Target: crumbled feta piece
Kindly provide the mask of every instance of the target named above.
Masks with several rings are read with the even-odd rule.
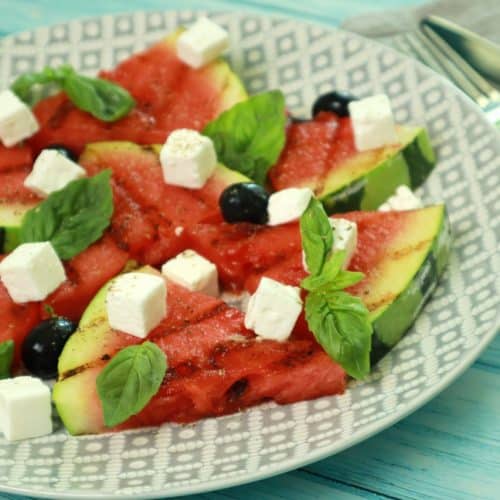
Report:
[[[200,292],[215,297],[219,296],[218,275],[216,266],[211,262],[192,250],[185,250],[174,258],[166,262],[162,267],[162,274],[168,279],[193,291]]]
[[[263,277],[260,281],[259,285],[256,291],[250,298],[244,321],[245,327],[252,330],[261,338],[280,341],[284,341],[289,337],[302,310],[302,302],[299,288],[285,285],[269,278]]]
[[[7,440],[12,441],[43,436],[52,433],[51,406],[51,400],[50,389],[39,379],[28,376],[0,380],[0,422],[1,430]]]
[[[0,139],[6,147],[10,147],[35,134],[39,129],[39,125],[34,115],[29,107],[22,101],[11,90],[5,90],[0,93]]]
[[[87,174],[84,169],[57,150],[46,149],[41,152],[34,163],[32,171],[25,179],[24,184],[26,187],[42,197],[46,197],[51,193],[59,190],[63,188],[69,183],[83,177]]]
[[[0,263],[0,278],[14,302],[20,303],[43,300],[64,282],[66,278],[64,267],[53,247],[49,242],[38,242],[36,243],[26,243],[19,246]]]
[[[332,252],[345,251],[346,253],[345,259],[343,265],[343,269],[347,269],[356,250],[357,244],[358,231],[356,223],[342,218],[336,218],[334,219],[330,218],[329,221],[333,232],[334,240],[332,248]],[[303,265],[306,272],[309,272],[305,258],[305,252],[302,253]]]
[[[203,66],[213,61],[225,51],[229,46],[229,37],[227,32],[217,24],[205,17],[202,17],[180,35],[177,41],[177,56],[184,62],[195,69]]]
[[[176,226],[174,230],[174,234],[178,237],[179,237],[183,234],[184,230],[184,227],[182,226]]]
[[[389,98],[384,94],[380,94],[355,101],[349,102],[349,110],[354,134],[355,144],[358,151],[364,151],[395,144],[399,142],[395,126],[394,119]]]
[[[283,224],[296,220],[300,217],[306,209],[313,195],[313,191],[309,188],[289,188],[275,192],[270,196],[268,206],[268,224],[272,226]]]
[[[378,209],[378,211],[386,212],[387,211],[399,211],[412,210],[422,208],[423,205],[421,200],[405,185],[400,185],[396,190],[394,194],[387,199]]]
[[[217,158],[214,146],[210,138],[202,135],[198,131],[187,129],[179,129],[172,132],[169,136],[160,153],[160,158],[163,171],[164,180],[168,184],[176,185],[192,189],[198,189],[202,187],[215,170],[217,162]]]
[[[160,276],[139,272],[133,272],[119,275],[112,283],[107,293],[106,304],[109,323],[112,328],[140,338],[145,338],[165,317],[167,313],[167,287],[164,278]]]

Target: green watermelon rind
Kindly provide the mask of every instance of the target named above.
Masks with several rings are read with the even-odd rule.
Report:
[[[436,157],[426,129],[419,127],[401,127],[406,137],[406,142],[399,151],[382,161],[365,175],[347,184],[332,192],[320,194],[320,198],[328,213],[337,213],[358,210],[373,210],[377,208],[401,185],[407,185],[413,190],[420,186],[426,179],[436,164]]]
[[[8,253],[15,249],[20,244],[20,227],[25,214],[29,210],[35,206],[35,203],[28,204],[4,201],[6,202],[0,202],[0,254],[4,253]]]
[[[400,295],[384,310],[379,310],[371,319],[374,331],[371,356],[373,364],[380,359],[398,343],[414,322],[425,304],[432,294],[444,272],[450,254],[451,244],[451,237],[450,226],[445,206],[442,204],[441,219],[430,248],[416,272]]]

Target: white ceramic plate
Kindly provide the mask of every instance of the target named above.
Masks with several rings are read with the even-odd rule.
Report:
[[[445,81],[422,66],[382,46],[344,32],[291,20],[232,13],[215,13],[210,15],[229,30],[231,37],[231,63],[252,93],[277,87],[285,91],[288,105],[295,114],[306,116],[315,96],[336,87],[361,95],[384,92],[390,95],[398,122],[427,125],[440,162],[421,193],[426,201],[446,200],[455,237],[449,269],[433,297],[407,336],[378,366],[365,383],[351,383],[345,395],[285,406],[266,405],[232,416],[206,420],[187,427],[172,425],[118,434],[72,438],[62,429],[48,437],[10,444],[0,438],[0,490],[46,497],[87,498],[163,497],[212,490],[256,480],[293,469],[338,452],[386,428],[427,402],[466,369],[494,336],[499,326],[500,295],[498,241],[500,230],[500,141],[496,131],[486,122],[479,109]],[[21,72],[67,61],[89,74],[113,64],[156,40],[180,24],[192,22],[195,13],[156,12],[121,15],[79,20],[6,38],[0,42],[0,89]]]

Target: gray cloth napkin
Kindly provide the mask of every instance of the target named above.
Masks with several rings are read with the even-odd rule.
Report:
[[[390,43],[390,39],[402,33],[416,29],[421,18],[426,15],[433,14],[444,17],[485,37],[492,41],[500,44],[500,0],[439,0],[414,9],[399,9],[372,13],[348,19],[341,25],[344,29],[358,33],[367,37],[376,38],[383,42]]]

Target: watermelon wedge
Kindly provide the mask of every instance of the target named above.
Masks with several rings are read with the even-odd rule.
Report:
[[[186,229],[203,220],[221,220],[218,202],[220,194],[228,185],[248,180],[246,177],[219,164],[215,172],[202,189],[192,190],[165,184],[158,155],[161,146],[141,146],[125,141],[93,143],[86,147],[80,158],[80,163],[91,176],[104,169],[111,169],[113,173],[112,182],[115,206],[111,229],[111,233],[121,247],[127,250],[133,258],[144,264],[159,265],[188,247],[187,234]]]
[[[418,210],[397,212],[352,212],[341,216],[356,222],[358,227],[358,246],[349,266],[350,270],[363,272],[366,279],[347,290],[362,299],[370,312],[370,319],[374,328],[372,352],[372,360],[376,361],[398,342],[414,321],[423,306],[436,286],[444,270],[448,258],[451,240],[449,226],[444,205],[437,205]],[[303,266],[301,253],[295,253],[283,261],[262,272],[250,275],[245,282],[245,287],[250,293],[255,290],[262,276],[267,276],[289,285],[297,286],[306,275]],[[303,319],[296,324],[295,337],[302,338],[308,336],[307,326]]]
[[[126,140],[142,144],[163,143],[170,132],[178,128],[202,129],[204,125],[237,102],[246,99],[247,95],[240,81],[223,60],[218,60],[198,70],[192,69],[177,58],[175,48],[176,39],[180,35],[180,30],[143,52],[132,56],[117,66],[114,70],[101,72],[100,76],[120,84],[132,94],[136,101],[136,106],[128,116],[111,124],[102,122],[75,107],[63,93],[44,99],[36,105],[34,111],[42,128],[29,142],[35,153],[51,144],[63,144],[79,155],[87,143],[99,141]]]
[[[372,210],[378,208],[402,183],[414,189],[421,185],[435,166],[436,159],[425,128],[397,126],[400,144],[362,152],[356,151],[350,117],[338,118],[335,114],[321,112],[312,121],[292,123],[287,129],[287,142],[279,161],[269,172],[269,180],[274,191],[292,187],[310,187],[321,200],[329,213],[335,213],[356,210]]]
[[[253,334],[244,328],[242,313],[216,299],[192,292],[170,283],[168,290],[169,316],[147,337],[166,353],[169,363],[169,370],[159,391],[141,412],[112,430],[159,424],[170,421],[182,423],[234,412],[271,399],[282,404],[344,392],[346,378],[344,371],[330,359],[313,340],[301,340],[282,343],[269,341],[258,342]],[[106,287],[96,297],[83,317],[77,332],[67,343],[59,362],[59,380],[54,388],[53,398],[59,413],[69,431],[73,434],[99,433],[109,430],[104,426],[101,405],[96,392],[96,378],[111,356],[121,348],[142,341],[137,338],[110,329],[105,312]]]

